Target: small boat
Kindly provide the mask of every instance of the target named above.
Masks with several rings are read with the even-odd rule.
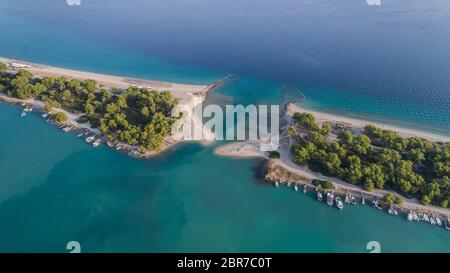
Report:
[[[78,138],[79,138],[83,136],[83,133],[81,133],[76,136]]]
[[[438,226],[442,226],[442,220],[437,216],[435,217],[436,223]]]
[[[26,116],[26,112],[22,112],[21,114],[21,118],[25,118]]]
[[[344,205],[340,197],[339,196],[335,198],[335,202],[337,207],[341,210],[343,209]]]
[[[331,206],[333,205],[334,201],[334,194],[331,192],[332,193],[328,192],[327,195],[327,204]]]
[[[415,211],[411,212],[413,213],[413,217],[415,221],[420,221],[420,219],[418,215]]]
[[[430,220],[427,214],[423,214],[423,218],[425,222],[430,222]]]
[[[27,107],[23,110],[26,112],[32,112],[33,108],[29,107]]]
[[[348,193],[346,193],[345,197],[344,202],[348,204],[350,203],[350,197]]]
[[[434,217],[431,216],[429,219],[430,224],[432,225],[436,225],[436,221],[435,221]]]
[[[379,200],[378,199],[373,201],[372,202],[372,206],[376,208],[381,210],[382,209],[379,204]]]
[[[275,181],[275,186],[278,187],[279,187],[279,182],[277,181]]]
[[[90,142],[94,141],[95,137],[93,136],[89,136],[91,137],[87,137],[86,140],[87,143],[92,143]]]
[[[308,186],[304,185],[303,192],[303,194],[306,194],[307,192],[307,187]]]
[[[351,203],[354,205],[358,204],[356,203],[356,199],[353,195],[351,198]]]
[[[393,209],[391,206],[388,210],[388,213],[392,215],[394,214]]]
[[[63,128],[64,133],[65,132],[68,132],[72,130],[72,127],[67,127]]]
[[[295,191],[298,191],[298,187],[297,182],[294,187]]]
[[[412,211],[409,211],[408,216],[407,214],[407,219],[410,223],[413,219],[413,216]]]
[[[362,197],[361,201],[362,205],[365,205],[365,199],[363,194]]]
[[[450,218],[449,216],[445,222],[445,226],[446,230],[450,231]]]
[[[424,217],[423,213],[419,212],[418,215],[418,217],[420,221],[424,221]]]
[[[45,113],[40,116],[45,119],[46,118],[48,117],[48,114]]]
[[[317,191],[317,199],[320,203],[322,201],[323,197],[321,192],[319,191]]]
[[[290,187],[291,186],[291,182],[288,182],[287,185],[287,187]]]
[[[98,147],[101,143],[101,139],[98,139],[94,141],[92,145],[94,146],[92,147]]]

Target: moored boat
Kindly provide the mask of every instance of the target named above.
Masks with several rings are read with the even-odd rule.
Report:
[[[294,187],[294,190],[297,191],[298,191],[298,187],[297,182]]]
[[[333,205],[334,201],[334,194],[332,192],[328,192],[327,195],[327,204],[331,206]]]
[[[307,190],[307,186],[305,185],[304,184],[303,193],[306,194]]]
[[[379,204],[379,200],[378,199],[373,201],[372,202],[372,206],[376,208],[381,210],[382,209]]]
[[[438,226],[442,226],[442,220],[437,216],[435,217],[436,223]]]
[[[449,216],[445,222],[445,226],[446,230],[449,230],[450,232],[450,218]]]
[[[323,199],[323,197],[321,192],[319,191],[317,191],[317,199],[320,203]]]
[[[346,193],[344,200],[345,203],[349,204],[350,202],[350,198],[349,193]]]
[[[101,139],[98,139],[94,141],[92,145],[94,146],[92,147],[98,147],[101,143]]]
[[[356,203],[357,205],[355,196],[352,196],[351,199],[351,203],[354,205],[356,205]]]
[[[407,216],[407,220],[411,222],[413,220],[413,216],[412,211],[409,211],[409,212]]]
[[[85,141],[88,143],[92,143],[90,142],[94,141],[95,137],[93,136],[89,136],[91,137],[87,137]]]
[[[26,116],[26,112],[22,112],[21,114],[21,118],[25,118]]]
[[[365,199],[363,194],[362,197],[361,201],[362,205],[365,205]]]
[[[335,199],[336,206],[341,210],[343,209],[344,205],[340,197],[338,195]]]
[[[275,181],[275,187],[279,187],[279,182],[277,181]]]

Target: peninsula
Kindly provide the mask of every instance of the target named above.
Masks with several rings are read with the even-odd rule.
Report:
[[[258,142],[234,142],[220,146],[214,151],[219,155],[237,157],[264,157],[268,159],[266,180],[277,185],[281,183],[289,185],[301,184],[316,189],[318,185],[323,190],[343,195],[351,193],[361,198],[371,200],[391,209],[397,208],[407,213],[413,210],[440,215],[445,219],[450,216],[449,204],[450,194],[450,137],[370,122],[360,119],[353,119],[315,111],[309,111],[289,102],[282,119],[285,125],[280,130],[280,146],[278,150],[270,153],[259,152]]]

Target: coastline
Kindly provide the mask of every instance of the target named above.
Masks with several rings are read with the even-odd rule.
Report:
[[[188,115],[184,118],[193,124],[195,130],[203,130],[204,138],[199,142],[204,145],[210,144],[215,140],[215,136],[203,123],[201,119],[194,114],[194,109],[200,105],[206,100],[208,92],[220,85],[221,81],[216,82],[209,85],[199,85],[165,82],[123,77],[75,70],[56,67],[0,57],[0,62],[10,66],[14,65],[16,70],[22,68],[31,72],[36,78],[49,77],[64,77],[68,79],[84,80],[88,79],[96,81],[97,85],[102,88],[111,89],[115,88],[124,90],[131,86],[153,90],[160,92],[167,91],[171,93],[175,98],[179,99],[179,105],[188,111]],[[144,154],[132,152],[135,148],[126,144],[120,144],[124,150],[130,151],[130,155],[134,155],[141,158],[149,158],[157,155],[169,149],[174,145],[190,140],[176,140],[169,135],[164,140],[163,146],[158,151],[148,151]],[[78,123],[77,120],[81,115],[72,113],[55,107],[52,112],[64,112],[69,118],[65,125],[71,126],[77,129],[90,132],[96,135],[100,134],[100,130],[92,128],[87,124]],[[28,99],[24,100],[16,98],[11,98],[4,94],[0,94],[0,100],[12,104],[25,104],[30,105],[44,112],[44,103],[34,99]]]
[[[387,130],[391,130],[397,132],[404,137],[410,137],[415,136],[424,138],[434,142],[449,142],[450,138],[430,133],[424,132],[376,123],[359,119],[346,118],[316,111],[309,111],[290,103],[286,106],[283,118],[287,120],[287,125],[285,130],[280,133],[280,147],[278,151],[280,154],[280,158],[269,158],[267,153],[259,151],[259,142],[251,141],[232,142],[217,147],[214,152],[216,155],[237,158],[264,158],[268,161],[268,165],[277,166],[280,170],[274,174],[268,172],[266,176],[266,181],[270,183],[276,184],[284,182],[291,182],[295,184],[304,185],[310,188],[317,188],[311,182],[315,179],[332,181],[334,187],[333,191],[340,196],[349,193],[355,194],[359,197],[363,196],[369,200],[373,200],[382,199],[386,193],[391,191],[376,189],[370,192],[358,186],[346,182],[340,179],[326,176],[311,170],[306,166],[299,166],[293,162],[290,153],[290,143],[287,129],[292,120],[292,115],[297,112],[307,112],[315,115],[317,123],[338,123],[353,127],[357,129],[362,129],[366,124],[371,124]],[[411,199],[401,196],[404,202],[400,205],[393,205],[403,213],[407,213],[411,210],[437,214],[446,218],[450,216],[450,209],[440,207],[432,205],[424,206],[416,199]],[[289,177],[296,177],[290,180]]]

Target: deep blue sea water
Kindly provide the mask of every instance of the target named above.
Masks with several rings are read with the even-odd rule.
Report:
[[[210,101],[242,103],[280,103],[297,98],[299,92],[306,96],[305,105],[312,108],[389,122],[450,135],[450,2],[443,0],[421,1],[413,0],[383,1],[381,6],[369,7],[364,0],[331,1],[199,0],[131,1],[109,0],[81,0],[81,6],[68,6],[64,0],[3,0],[0,4],[0,56],[83,70],[152,79],[192,83],[210,83],[229,74],[234,76],[211,95]],[[148,161],[135,160],[104,147],[92,149],[72,134],[65,134],[32,115],[21,121],[19,108],[2,104],[0,110],[0,251],[64,251],[67,241],[78,240],[84,251],[310,251],[318,252],[343,251],[364,252],[367,241],[379,240],[383,251],[449,251],[450,233],[424,224],[414,224],[367,207],[349,207],[339,212],[304,196],[286,189],[275,189],[264,184],[257,175],[258,161],[220,158],[213,155],[214,146],[204,147],[194,144],[182,145],[159,157]]]

